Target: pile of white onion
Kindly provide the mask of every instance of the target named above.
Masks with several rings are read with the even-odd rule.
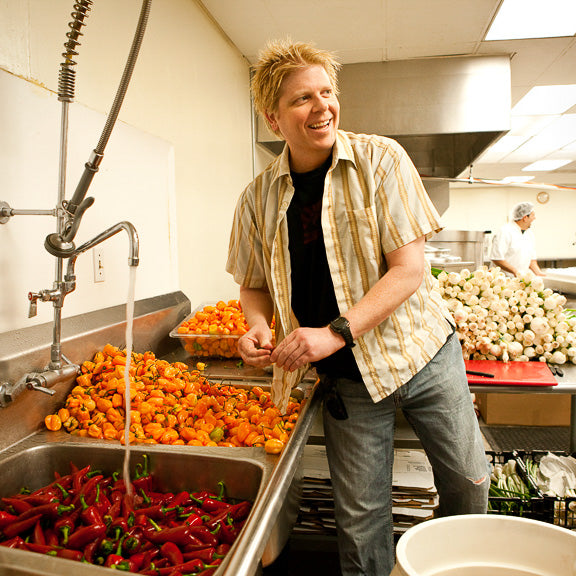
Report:
[[[526,361],[537,360],[554,364],[576,363],[576,316],[564,308],[566,297],[544,286],[543,279],[530,273],[514,278],[507,277],[499,268],[490,268],[484,266],[473,272],[463,268],[460,272],[441,272],[437,275],[441,293],[455,319],[458,334],[465,359],[480,359],[510,361]]]

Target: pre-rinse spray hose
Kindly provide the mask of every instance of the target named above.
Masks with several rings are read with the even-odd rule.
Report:
[[[139,20],[123,75],[112,106],[99,141],[92,153],[73,195],[70,201],[66,202],[65,208],[69,218],[63,233],[50,235],[46,238],[45,247],[52,254],[59,257],[69,257],[74,251],[73,240],[79,227],[80,221],[85,210],[93,204],[93,198],[85,198],[89,187],[95,174],[98,170],[103,157],[104,150],[108,142],[121,107],[135,66],[144,35],[150,11],[152,0],[143,0]],[[74,98],[74,83],[75,73],[73,56],[78,55],[75,50],[79,43],[78,39],[82,34],[80,30],[86,24],[84,22],[93,0],[79,0],[74,4],[73,21],[69,23],[70,30],[67,34],[68,40],[65,45],[66,51],[63,55],[65,60],[61,65],[61,72],[59,84],[59,99],[65,102]]]

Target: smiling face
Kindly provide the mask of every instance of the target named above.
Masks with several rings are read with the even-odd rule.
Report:
[[[306,172],[321,166],[331,154],[336,137],[339,121],[339,103],[328,75],[322,66],[312,65],[295,71],[286,76],[282,82],[277,110],[266,115],[273,130],[278,130],[286,141],[290,151],[290,165],[295,172]]]

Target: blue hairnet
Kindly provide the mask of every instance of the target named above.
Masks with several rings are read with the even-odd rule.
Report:
[[[512,219],[515,221],[521,220],[525,216],[531,214],[534,209],[534,205],[530,202],[523,202],[514,206],[512,210]]]

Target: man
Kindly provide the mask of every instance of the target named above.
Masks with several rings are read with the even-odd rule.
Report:
[[[237,344],[244,362],[259,367],[274,364],[273,399],[283,410],[292,388],[312,364],[318,372],[325,395],[323,421],[334,496],[342,574],[384,576],[394,568],[394,552],[391,489],[395,413],[399,405],[419,435],[433,468],[440,499],[439,514],[485,513],[489,479],[483,443],[469,393],[461,349],[451,319],[424,257],[424,240],[440,229],[437,214],[408,155],[395,141],[378,136],[358,135],[338,130],[337,63],[331,54],[304,43],[274,42],[264,50],[255,68],[252,85],[255,105],[273,131],[286,141],[283,152],[243,192],[236,208],[227,268],[240,285],[241,304],[250,328]],[[276,347],[269,325],[275,314]]]
[[[546,276],[540,268],[536,260],[535,239],[533,233],[530,229],[535,218],[534,205],[529,202],[523,202],[514,206],[512,213],[512,221],[504,225],[496,234],[493,239],[491,251],[491,259],[494,264],[513,277],[531,271],[538,276]]]

